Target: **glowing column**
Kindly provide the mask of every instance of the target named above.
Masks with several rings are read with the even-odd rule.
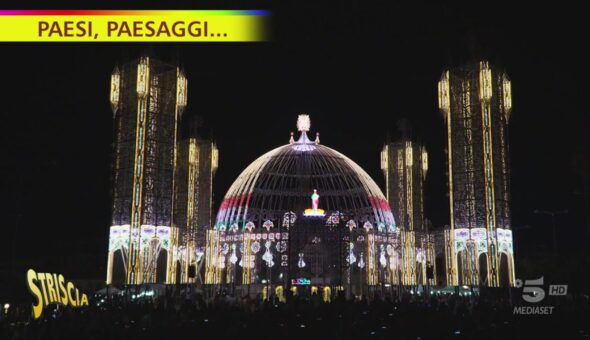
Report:
[[[461,284],[482,285],[493,287],[500,286],[500,272],[509,271],[504,276],[513,277],[513,267],[510,260],[502,267],[500,263],[502,256],[512,256],[504,246],[501,250],[496,230],[510,228],[508,152],[506,134],[512,105],[511,84],[504,70],[493,67],[485,60],[478,63],[462,66],[444,72],[439,82],[439,107],[445,119],[447,130],[447,143],[450,216],[450,230],[445,236],[447,283],[453,285]],[[457,230],[466,230],[468,235],[466,239],[457,240]],[[464,246],[460,252],[458,245]]]

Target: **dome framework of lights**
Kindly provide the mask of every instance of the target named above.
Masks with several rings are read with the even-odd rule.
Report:
[[[400,234],[387,200],[377,185],[362,168],[342,154],[319,143],[319,133],[313,142],[307,136],[310,126],[309,116],[300,114],[297,125],[301,135],[296,142],[292,135],[289,144],[274,149],[255,160],[242,172],[229,189],[220,207],[214,228],[207,232],[205,283],[217,285],[224,284],[253,286],[265,295],[273,284],[277,296],[284,296],[283,289],[306,291],[305,284],[316,289],[321,288],[324,299],[329,299],[333,293],[346,287],[346,291],[361,295],[370,286],[399,282],[400,266]]]
[[[337,151],[319,143],[319,137],[313,142],[307,136],[309,125],[308,118],[300,118],[297,125],[302,134],[298,140],[270,151],[258,158],[245,169],[229,189],[220,207],[216,221],[216,228],[223,226],[227,227],[236,224],[243,229],[248,222],[252,222],[258,228],[267,220],[278,221],[289,211],[302,211],[310,205],[310,195],[315,189],[321,196],[320,203],[323,209],[333,212],[338,211],[344,215],[353,217],[358,225],[368,221],[374,225],[382,223],[389,226],[396,225],[388,203],[381,190],[365,171],[353,161]]]

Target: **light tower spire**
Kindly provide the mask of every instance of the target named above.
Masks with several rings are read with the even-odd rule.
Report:
[[[298,116],[297,125],[298,131],[305,133],[310,130],[311,123],[310,120],[309,115],[303,113]]]
[[[297,141],[297,143],[311,143],[307,135],[307,131],[309,131],[311,126],[311,123],[309,115],[303,113],[298,116],[297,123],[297,129],[302,133]]]

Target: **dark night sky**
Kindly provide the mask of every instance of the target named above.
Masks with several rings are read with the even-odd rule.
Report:
[[[517,238],[516,251],[548,249],[551,228],[547,218],[533,214],[534,209],[554,210],[568,209],[570,214],[558,218],[561,248],[568,249],[582,243],[585,221],[582,194],[582,178],[573,162],[576,157],[588,160],[589,108],[586,99],[590,94],[586,26],[581,9],[517,8],[498,5],[494,8],[439,6],[400,7],[385,1],[382,6],[364,6],[361,1],[326,7],[298,3],[278,8],[266,5],[248,7],[272,9],[274,42],[242,44],[2,44],[0,59],[3,63],[1,102],[1,203],[3,236],[0,263],[5,269],[14,259],[17,268],[29,266],[42,271],[59,271],[73,278],[104,279],[110,210],[109,184],[112,134],[112,115],[108,99],[110,72],[116,64],[136,57],[148,48],[166,61],[181,60],[189,79],[189,105],[185,114],[203,116],[206,125],[212,128],[220,150],[220,166],[214,191],[217,205],[234,179],[254,159],[270,149],[286,143],[300,111],[311,114],[312,131],[321,131],[322,142],[357,161],[380,185],[384,182],[379,167],[379,154],[388,129],[394,131],[396,120],[406,117],[412,122],[414,133],[426,143],[431,163],[426,192],[426,213],[437,228],[448,224],[448,200],[446,190],[443,119],[437,108],[437,82],[443,69],[483,56],[506,69],[512,80],[514,109],[510,126],[513,224],[517,228],[528,226]],[[245,8],[225,1],[227,8]]]

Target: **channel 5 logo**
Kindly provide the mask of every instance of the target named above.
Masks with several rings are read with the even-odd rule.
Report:
[[[531,303],[537,303],[542,301],[545,297],[544,281],[544,277],[539,277],[541,278],[530,280],[525,280],[524,283],[523,294],[522,296],[525,301]],[[563,296],[567,294],[567,285],[559,284],[561,285],[549,285],[549,296]],[[515,286],[519,288],[523,287],[523,282],[520,278],[515,281]]]

